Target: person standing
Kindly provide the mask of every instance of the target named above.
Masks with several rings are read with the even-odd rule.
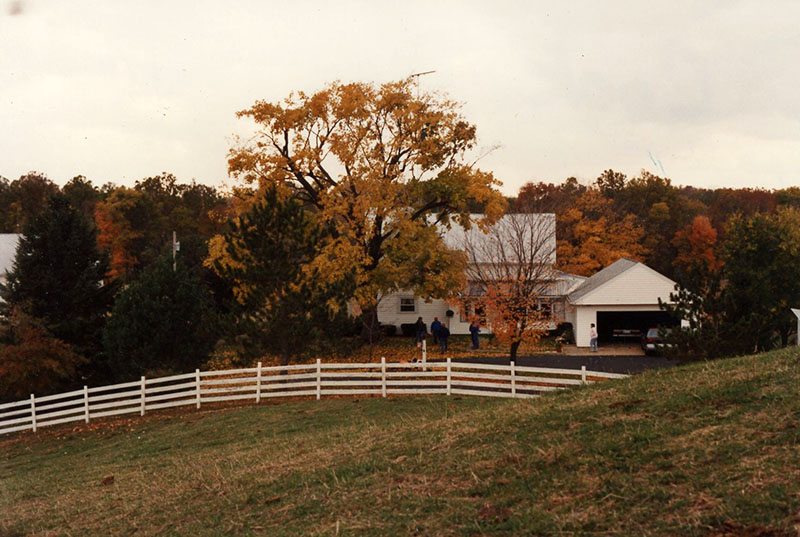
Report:
[[[415,324],[415,342],[416,346],[420,347],[422,346],[422,342],[425,338],[427,334],[426,326],[421,316],[420,316]]]
[[[439,332],[441,328],[442,324],[436,316],[431,324],[430,328],[433,339],[434,344],[438,343]]]
[[[476,319],[470,323],[469,330],[471,335],[472,343],[472,349],[475,350],[479,349],[479,339],[478,335],[480,331],[480,322]]]
[[[591,323],[590,328],[590,352],[598,352],[598,334],[594,323]]]
[[[442,355],[447,351],[448,345],[447,343],[450,332],[447,327],[446,323],[442,323],[439,332],[439,341]]]

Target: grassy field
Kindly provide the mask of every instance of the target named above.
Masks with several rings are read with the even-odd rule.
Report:
[[[60,429],[0,439],[0,536],[31,535],[184,535],[188,536],[313,535],[530,535],[797,536],[800,528],[800,353],[787,350],[758,356],[697,364],[528,400],[501,400],[436,396],[381,399],[337,399],[194,411],[94,424],[90,428]]]

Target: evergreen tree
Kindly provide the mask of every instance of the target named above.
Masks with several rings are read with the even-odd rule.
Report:
[[[316,347],[322,342],[336,337],[345,312],[339,309],[336,322],[328,315],[343,303],[347,282],[328,284],[325,278],[310,273],[309,263],[318,253],[318,249],[326,233],[298,202],[291,199],[282,199],[274,187],[265,192],[263,200],[232,224],[232,229],[224,235],[223,243],[229,257],[225,263],[217,262],[215,268],[220,275],[234,284],[238,308],[234,328],[245,358],[253,358],[268,353],[278,355],[284,364]]]
[[[212,300],[209,290],[198,277],[189,271],[183,263],[178,263],[175,271],[170,256],[162,256],[148,268],[118,296],[111,316],[106,325],[103,338],[110,365],[118,378],[128,379],[148,373],[161,372],[181,373],[192,370],[206,360],[215,343]]]
[[[89,221],[59,193],[50,198],[45,211],[27,224],[20,239],[15,259],[6,284],[0,287],[0,295],[5,303],[0,305],[3,316],[7,318],[15,307],[39,321],[48,334],[69,345],[76,353],[87,358],[89,362],[82,374],[89,375],[96,372],[101,360],[103,324],[113,298],[113,289],[102,284],[108,266],[106,258],[97,248],[95,232]]]

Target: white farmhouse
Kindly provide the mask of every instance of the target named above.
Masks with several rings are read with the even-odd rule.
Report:
[[[543,295],[540,305],[545,311],[549,311],[553,320],[551,329],[555,329],[558,322],[566,318],[567,294],[587,279],[555,270],[556,253],[555,214],[529,215],[507,214],[495,226],[495,230],[518,228],[524,225],[529,227],[531,231],[501,246],[510,251],[517,247],[524,246],[528,249],[535,248],[540,262],[550,267],[549,272],[553,278],[547,285],[547,290]],[[469,323],[476,312],[462,310],[456,305],[446,300],[436,299],[427,300],[416,297],[410,292],[392,293],[382,298],[378,308],[378,319],[381,324],[396,326],[399,330],[402,324],[414,324],[420,316],[428,327],[435,318],[446,323],[452,334],[468,334]],[[464,249],[467,243],[471,244],[472,262],[479,264],[497,262],[488,258],[490,248],[482,248],[491,239],[475,226],[466,231],[460,226],[455,225],[450,229],[443,230],[442,236],[446,245],[453,249]],[[487,326],[482,331],[491,333],[491,327]],[[476,221],[482,215],[473,215]]]
[[[564,321],[572,323],[577,347],[589,347],[589,326],[595,323],[601,343],[610,343],[636,340],[650,328],[673,325],[674,321],[659,306],[659,301],[668,302],[670,293],[674,291],[675,282],[643,264],[624,257],[588,278],[555,270],[555,215],[551,214],[534,215],[533,226],[546,233],[549,246],[541,249],[544,258],[542,262],[551,266],[552,279],[542,297],[541,307],[552,314],[551,329],[555,329],[558,322]],[[452,334],[467,334],[470,321],[476,312],[462,310],[456,304],[440,299],[422,299],[409,292],[398,292],[383,297],[378,306],[378,319],[381,324],[397,326],[398,332],[402,324],[413,324],[420,316],[428,327],[435,318],[447,323]],[[475,227],[468,231],[458,226],[443,231],[443,240],[451,248],[462,249],[466,241],[480,242],[483,233]],[[515,219],[532,217],[509,214],[496,224],[501,229],[515,223]],[[477,263],[490,261],[478,258],[471,260]],[[487,326],[483,332],[491,332],[491,326]]]

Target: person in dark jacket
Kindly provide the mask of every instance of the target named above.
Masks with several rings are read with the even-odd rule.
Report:
[[[434,344],[438,344],[439,331],[440,331],[442,324],[436,316],[434,320],[431,324],[430,329],[433,339]]]
[[[427,334],[427,329],[422,317],[419,317],[415,325],[415,343],[417,346],[421,346],[423,341],[424,341]]]
[[[439,341],[442,354],[446,352],[448,347],[447,346],[448,339],[450,332],[447,327],[446,323],[442,323],[439,332]]]
[[[479,339],[478,335],[480,331],[480,322],[476,319],[470,323],[469,330],[471,335],[472,343],[472,349],[479,349]]]

